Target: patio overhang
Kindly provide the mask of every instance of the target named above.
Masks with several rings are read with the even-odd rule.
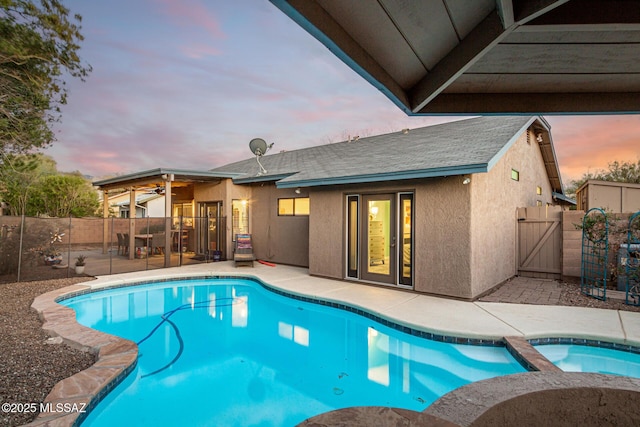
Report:
[[[237,174],[225,174],[194,170],[161,168],[157,168],[96,181],[92,183],[105,193],[103,208],[103,217],[108,218],[110,213],[106,195],[111,191],[120,190],[130,191],[129,206],[136,206],[135,189],[148,187],[161,189],[165,196],[165,230],[171,230],[172,205],[173,201],[172,191],[177,189],[191,186],[196,183],[219,183],[225,178],[234,178]],[[135,214],[130,218],[129,231],[129,247],[134,248],[135,224]],[[107,222],[105,220],[103,234],[103,252],[106,254],[109,231]],[[171,243],[171,236],[170,232],[165,232],[165,248],[169,248]],[[165,267],[170,266],[171,254],[168,249],[165,253]],[[134,256],[132,249],[129,254],[131,260]]]
[[[640,13],[640,2],[629,0],[476,0],[472,1],[432,0],[413,1],[391,0],[332,1],[328,0],[269,0],[322,43],[341,60],[377,88],[408,115],[544,114],[640,112]]]
[[[203,183],[207,182],[212,183],[218,183],[225,178],[232,178],[238,175],[230,174],[223,174],[206,171],[189,170],[181,169],[158,168],[119,176],[93,182],[93,185],[102,190],[111,190],[158,186],[162,186],[168,180],[172,182],[174,187],[185,186],[198,182]]]

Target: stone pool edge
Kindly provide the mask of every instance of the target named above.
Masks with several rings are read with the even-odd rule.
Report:
[[[43,324],[42,329],[52,337],[60,337],[64,343],[76,349],[97,355],[97,361],[88,368],[58,382],[44,400],[43,404],[50,404],[52,411],[39,413],[35,420],[25,425],[30,427],[51,426],[68,426],[79,425],[96,405],[137,366],[138,348],[134,342],[86,327],[76,322],[75,310],[57,303],[62,297],[91,291],[91,286],[76,284],[45,293],[35,298],[30,308],[36,310]]]

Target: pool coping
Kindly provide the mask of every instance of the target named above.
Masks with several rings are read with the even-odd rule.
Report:
[[[62,338],[63,342],[71,347],[97,354],[97,361],[90,367],[57,383],[43,402],[55,405],[61,403],[84,409],[84,412],[43,412],[28,426],[61,425],[79,425],[93,408],[135,368],[137,363],[138,347],[131,341],[82,326],[76,322],[75,313],[71,308],[62,305],[58,302],[81,295],[105,290],[181,280],[200,280],[210,278],[245,279],[253,281],[272,292],[300,300],[341,309],[361,315],[403,332],[438,341],[472,345],[505,346],[524,368],[530,371],[563,372],[533,348],[533,344],[545,340],[592,345],[605,341],[566,337],[526,339],[520,336],[503,337],[502,339],[468,338],[444,335],[406,325],[370,310],[319,296],[310,296],[281,288],[251,274],[218,274],[210,272],[185,272],[159,277],[138,275],[123,279],[105,280],[101,283],[94,283],[73,285],[46,293],[37,297],[32,304],[43,322],[43,328],[49,335]],[[640,354],[640,348],[607,341],[611,348],[619,347],[626,348],[631,347]]]

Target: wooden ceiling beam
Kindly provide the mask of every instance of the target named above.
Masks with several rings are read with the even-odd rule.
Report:
[[[598,113],[640,113],[640,92],[609,92],[605,93],[506,93],[502,94],[490,93],[441,94],[415,114],[471,115],[484,114],[528,114],[541,115],[545,114]]]
[[[481,58],[485,54],[509,34],[514,26],[507,30],[503,28],[502,21],[497,11],[494,11],[478,25],[450,52],[422,79],[410,90],[409,95],[411,111],[415,113],[420,111]]]

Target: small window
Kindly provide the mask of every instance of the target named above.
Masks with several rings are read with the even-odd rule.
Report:
[[[542,187],[538,186],[536,188],[536,194],[538,195],[542,195]]]
[[[538,207],[542,207],[543,205],[542,201],[541,200],[537,200],[536,202],[536,206]]]
[[[300,216],[309,215],[309,198],[282,198],[278,200],[278,216]]]
[[[512,169],[511,174],[511,176],[512,180],[519,181],[519,172],[516,170]]]

